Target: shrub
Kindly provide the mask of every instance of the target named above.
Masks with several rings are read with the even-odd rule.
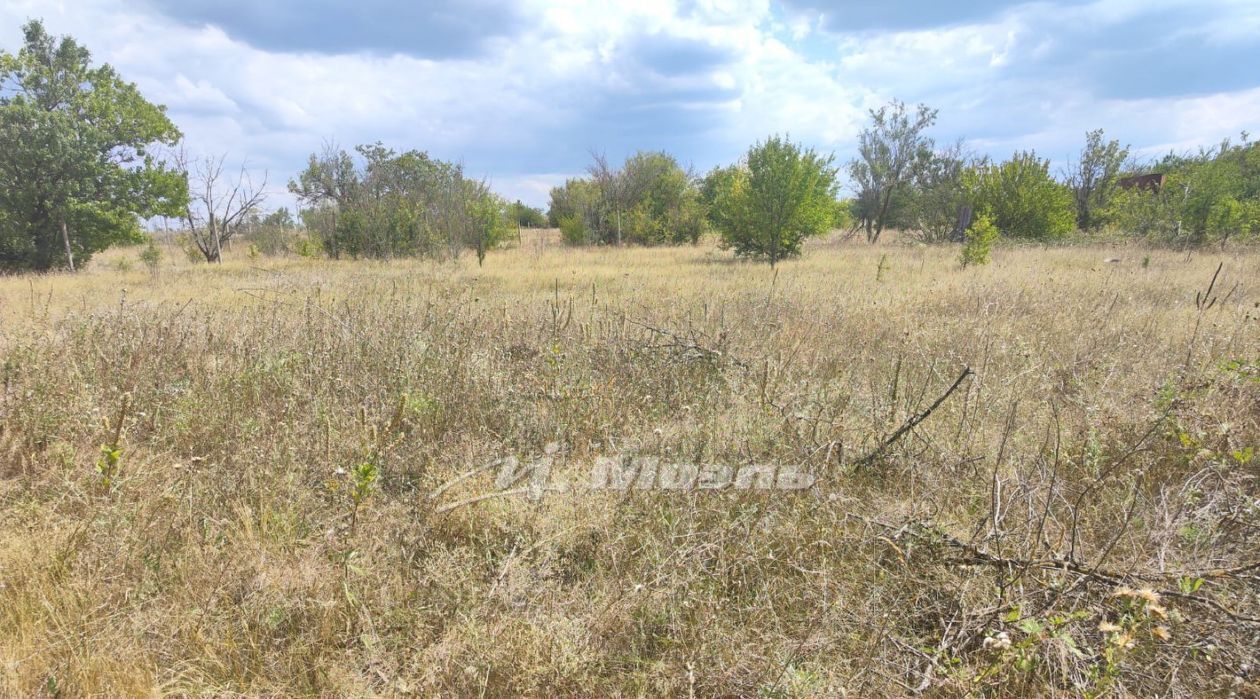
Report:
[[[960,257],[961,266],[965,268],[970,265],[983,265],[989,263],[991,250],[998,237],[998,230],[987,215],[981,214],[974,219],[971,225],[966,231]]]
[[[563,242],[567,245],[586,245],[589,241],[589,233],[581,217],[575,214],[571,214],[562,217],[558,222]]]
[[[715,199],[715,206],[724,211],[719,219],[723,246],[734,249],[737,255],[764,258],[773,266],[782,258],[798,255],[804,238],[824,233],[830,229],[835,215],[836,170],[832,165],[833,157],[820,155],[782,138],[775,136],[753,146],[749,151],[741,168],[727,180]]]
[[[572,235],[564,239],[570,244],[598,243],[602,244],[627,243],[646,245],[697,243],[706,228],[701,195],[691,175],[670,155],[660,152],[640,152],[627,159],[620,169],[613,169],[601,155],[589,169],[590,179],[572,179],[552,190],[549,217],[561,228],[565,219],[580,218],[584,232],[583,236]]]
[[[295,253],[304,258],[311,258],[319,256],[324,252],[324,248],[322,244],[318,239],[310,237],[302,237],[297,242],[294,248]]]
[[[247,236],[248,241],[263,255],[270,256],[282,255],[292,252],[292,248],[296,245],[299,233],[294,229],[263,223]]]
[[[151,238],[146,247],[140,252],[139,257],[140,261],[146,266],[153,275],[157,274],[162,255],[160,251]]]
[[[1049,174],[1049,161],[1038,158],[1033,151],[1017,153],[1009,160],[999,165],[987,164],[974,169],[969,173],[968,178],[977,211],[988,214],[992,222],[1004,236],[1042,240],[1054,240],[1064,237],[1075,229],[1075,211],[1071,192],[1067,187],[1055,181]]]
[[[1206,233],[1209,241],[1223,244],[1231,238],[1246,239],[1255,233],[1260,232],[1260,201],[1241,202],[1231,196],[1223,196],[1209,208],[1206,224]]]

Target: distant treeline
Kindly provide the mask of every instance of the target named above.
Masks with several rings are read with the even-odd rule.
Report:
[[[1081,233],[1108,233],[1185,246],[1260,239],[1260,145],[1247,139],[1147,163],[1134,161],[1128,147],[1090,131],[1078,157],[1058,174],[1032,150],[1000,162],[970,152],[963,142],[940,146],[928,135],[938,113],[923,104],[911,110],[897,100],[871,113],[871,121],[858,137],[858,158],[836,167],[833,158],[775,136],[756,144],[737,162],[700,176],[664,152],[639,152],[617,167],[597,155],[584,175],[551,190],[549,212],[505,200],[458,166],[416,150],[397,152],[378,143],[358,146],[353,154],[332,146],[310,157],[307,167],[288,184],[301,206],[296,220],[287,212],[263,213],[267,181],[255,185],[243,165],[238,174],[225,173],[223,156],[191,160],[182,148],[182,135],[161,106],[150,103],[108,65],[92,67],[89,52],[71,38],[50,36],[38,20],[24,26],[25,44],[15,55],[0,50],[0,270],[72,269],[109,245],[144,241],[141,220],[161,217],[176,221],[190,253],[213,263],[229,241],[244,231],[260,235],[256,247],[338,257],[450,256],[472,249],[480,261],[516,227],[551,225],[561,229],[565,243],[576,245],[696,243],[711,230],[736,254],[776,260],[799,253],[801,240],[838,227],[877,242],[885,230],[895,229],[928,243],[1003,237],[1050,241]],[[840,199],[840,174],[847,174],[852,196]],[[289,223],[303,223],[299,241]]]

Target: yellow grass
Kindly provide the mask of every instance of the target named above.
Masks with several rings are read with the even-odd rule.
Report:
[[[563,249],[528,232],[519,246],[453,262],[250,259],[239,244],[222,266],[191,264],[171,247],[154,275],[127,249],[100,254],[82,274],[0,278],[4,399],[0,403],[0,693],[11,696],[292,695],[344,696],[487,695],[901,696],[909,693],[1074,696],[1087,691],[1135,696],[1256,691],[1257,548],[1260,423],[1260,254],[1098,248],[998,248],[989,267],[959,269],[956,248],[819,240],[775,271],[709,246],[655,249]],[[804,468],[819,478],[808,491],[566,492],[447,505],[495,492],[494,470],[474,474],[433,498],[434,489],[503,456],[536,459],[557,444],[555,480],[581,482],[596,457],[642,455],[713,464],[769,463]],[[927,418],[878,451],[907,422],[942,395],[967,366],[975,372]],[[367,462],[380,470],[355,506],[354,468]],[[1208,302],[1202,295],[1218,263],[1224,265]],[[115,468],[100,447],[121,451]]]

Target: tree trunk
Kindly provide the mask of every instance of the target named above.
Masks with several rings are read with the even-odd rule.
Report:
[[[965,236],[966,230],[971,226],[973,215],[973,208],[969,205],[961,205],[958,210],[958,214],[954,228],[951,232],[951,239],[956,242],[965,242]]]
[[[60,227],[64,244],[69,270],[74,273],[75,267],[71,244],[67,225],[63,217],[60,220]]]
[[[890,187],[886,192],[879,212],[875,224],[875,228],[873,237],[868,233],[868,242],[873,244],[878,241],[884,228],[887,212],[889,208],[893,191]]]

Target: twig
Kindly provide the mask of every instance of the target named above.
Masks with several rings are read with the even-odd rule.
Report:
[[[878,447],[855,463],[855,469],[860,469],[872,462],[879,457],[891,446],[916,426],[925,420],[959,388],[963,381],[974,374],[973,370],[969,367],[965,367],[963,371],[947,391],[940,396],[934,403],[925,410],[912,416]]]

